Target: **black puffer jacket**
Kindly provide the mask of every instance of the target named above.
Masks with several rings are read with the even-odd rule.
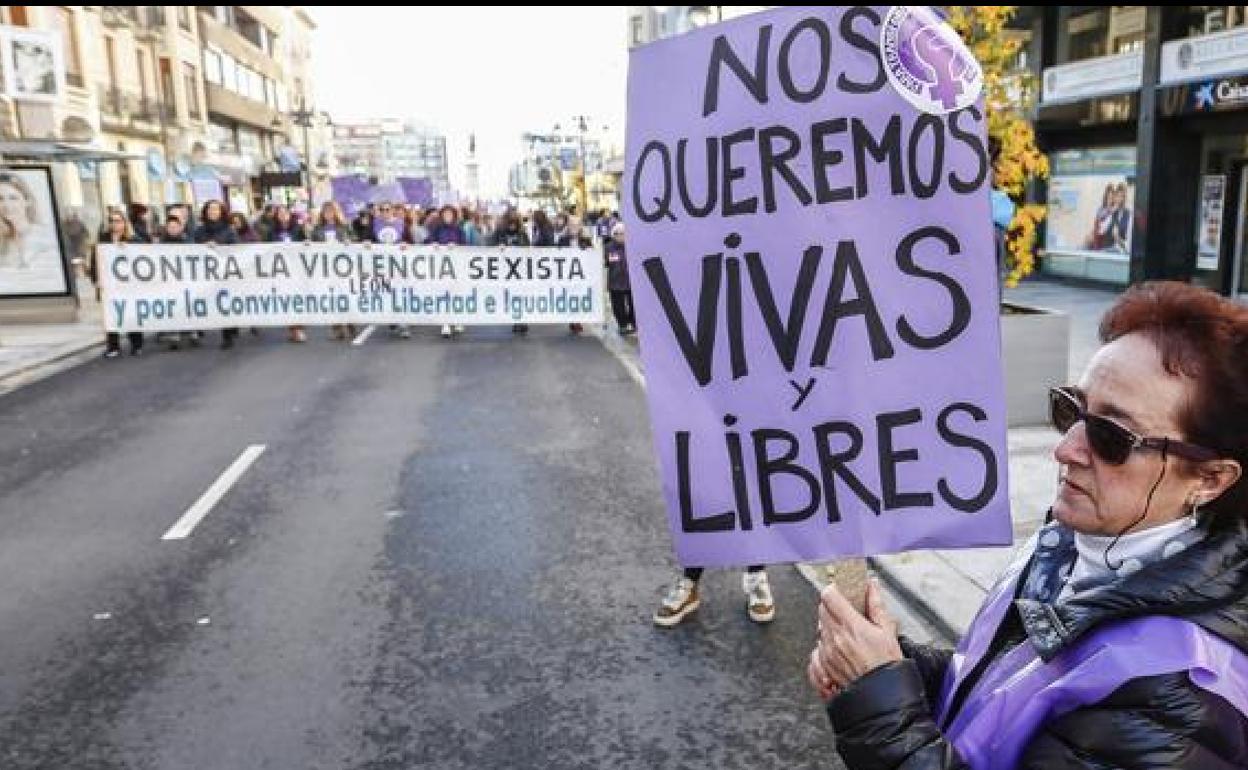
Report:
[[[1025,749],[1017,770],[1058,770],[1124,768],[1140,770],[1240,770],[1248,767],[1248,720],[1227,701],[1196,686],[1185,672],[1133,679],[1098,703],[1072,711],[1045,724]],[[986,660],[1019,643],[1032,643],[1045,660],[1101,624],[1148,615],[1174,615],[1189,619],[1248,653],[1248,525],[1240,524],[1114,583],[1052,607],[1070,634],[1063,639],[1030,622],[1037,605],[1020,599],[999,628]],[[828,711],[837,734],[838,750],[850,770],[952,770],[969,767],[943,737],[933,717],[933,701],[939,691],[951,653],[902,640],[906,659],[880,668],[859,679],[829,703]],[[955,693],[954,711],[961,703]]]

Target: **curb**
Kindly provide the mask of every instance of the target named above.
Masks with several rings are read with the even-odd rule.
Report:
[[[99,356],[104,347],[104,340],[95,339],[63,346],[51,355],[43,359],[22,365],[12,371],[0,374],[0,396],[12,392],[23,386],[28,385],[74,367]]]
[[[867,558],[868,567],[891,590],[900,597],[928,624],[950,644],[955,644],[963,637],[963,632],[958,629],[930,604],[924,600],[894,573],[876,558]]]

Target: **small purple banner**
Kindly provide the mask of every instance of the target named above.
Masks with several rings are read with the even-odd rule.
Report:
[[[334,201],[338,203],[347,217],[353,218],[368,205],[371,188],[368,179],[361,175],[344,175],[331,178],[332,197]]]
[[[429,209],[434,205],[432,180],[428,178],[398,177],[396,178],[409,205],[418,205],[425,209]]]
[[[630,60],[626,168],[622,183],[630,267],[655,444],[678,558],[687,567],[822,560],[916,549],[1003,545],[1012,541],[1007,484],[1006,418],[981,69],[953,31],[926,7],[832,7],[776,8],[634,49]]]

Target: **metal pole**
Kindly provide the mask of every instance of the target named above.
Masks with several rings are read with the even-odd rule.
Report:
[[[310,153],[309,135],[308,131],[311,124],[311,118],[310,114],[301,111],[302,120],[304,151],[305,149],[304,162],[306,177],[306,187],[308,202],[307,202],[309,214],[311,213],[313,206],[313,188],[312,167]]]

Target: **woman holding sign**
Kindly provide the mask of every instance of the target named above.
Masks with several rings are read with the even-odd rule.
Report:
[[[308,236],[303,226],[294,219],[290,210],[286,205],[278,204],[272,208],[272,221],[265,233],[265,242],[276,243],[287,243],[308,241]],[[305,343],[307,340],[305,327],[301,325],[288,326],[288,341],[294,343]]]
[[[149,241],[136,234],[131,224],[120,211],[111,211],[108,216],[105,232],[100,239],[100,244],[145,243]],[[107,332],[104,358],[115,358],[121,355],[120,332]],[[139,332],[127,332],[132,356],[141,356],[143,347],[143,334]],[[92,262],[91,278],[98,284],[99,271],[101,267],[98,252]]]
[[[970,768],[978,770],[1117,767],[1222,770],[1248,767],[1248,479],[1248,307],[1187,284],[1154,283],[1128,290],[1101,322],[1102,346],[1077,385],[1050,391],[1050,421],[1064,435],[1054,452],[1062,478],[1050,517],[994,587],[955,653],[899,640],[876,587],[869,591],[865,616],[854,610],[833,587],[825,590],[819,611],[819,638],[809,664],[809,679],[827,703],[840,753],[849,768]]]
[[[326,201],[321,208],[317,223],[311,233],[311,240],[315,242],[324,242],[346,244],[351,243],[352,229],[351,224],[347,222],[341,209],[335,201]],[[347,341],[352,339],[355,335],[355,326],[351,324],[336,324],[331,326],[331,336],[333,340]]]
[[[196,244],[225,245],[240,243],[240,237],[227,217],[224,203],[218,200],[207,200],[201,210],[200,223],[193,233],[193,239]],[[239,332],[238,327],[230,327],[222,330],[221,349],[232,349]]]

